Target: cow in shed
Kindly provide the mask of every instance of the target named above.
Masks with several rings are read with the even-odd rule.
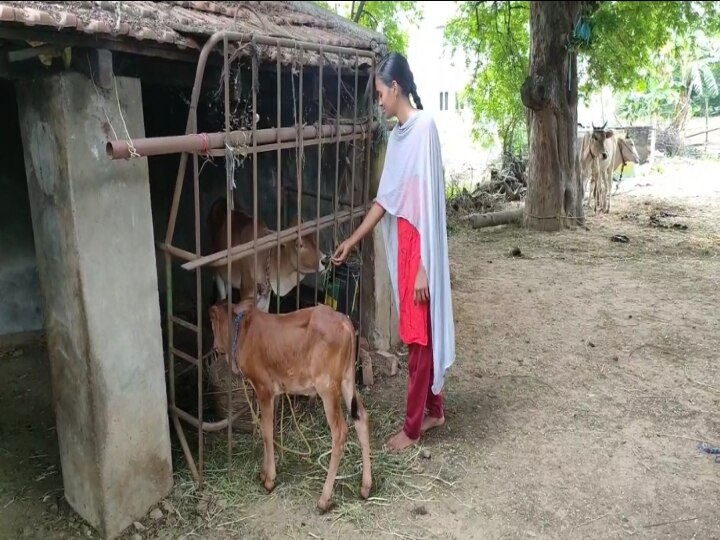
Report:
[[[285,314],[270,314],[255,308],[252,301],[246,300],[232,306],[232,320],[228,316],[228,303],[224,302],[211,306],[209,313],[214,339],[213,349],[228,360],[233,372],[242,374],[254,388],[260,411],[260,425],[264,446],[264,456],[260,478],[267,492],[274,490],[276,477],[273,424],[275,397],[282,394],[318,396],[322,399],[332,438],[332,449],[326,480],[317,506],[322,513],[329,509],[339,463],[347,440],[348,428],[340,403],[343,399],[353,418],[361,449],[362,461],[361,498],[368,499],[372,483],[369,438],[369,418],[355,385],[355,332],[353,324],[347,316],[322,304]]]
[[[314,232],[287,240],[280,245],[279,260],[277,246],[266,248],[258,252],[257,265],[255,265],[255,257],[251,255],[231,263],[231,276],[229,280],[226,263],[215,268],[215,280],[220,300],[226,300],[228,284],[240,291],[240,300],[256,298],[258,307],[267,313],[269,309],[271,291],[281,298],[287,295],[306,275],[318,272],[322,274],[328,269],[330,257],[317,249]],[[207,220],[208,234],[211,248],[215,253],[227,248],[226,198],[220,197],[211,206]],[[253,218],[241,210],[235,209],[231,211],[231,246],[253,241]],[[269,229],[262,220],[258,218],[257,239],[275,232]]]

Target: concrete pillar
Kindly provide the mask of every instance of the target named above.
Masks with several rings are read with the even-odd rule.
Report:
[[[378,350],[387,350],[400,342],[398,323],[398,309],[395,305],[386,257],[382,231],[379,224],[365,240],[363,267],[370,270],[372,274],[364,273],[362,286],[363,302],[363,323],[367,329],[367,335],[370,346]],[[386,148],[386,142],[378,139],[375,143],[376,154],[374,158],[370,182],[370,201],[376,195],[384,164]]]
[[[137,137],[145,137],[140,80],[117,78],[117,91],[96,89],[87,77],[69,72],[53,77],[18,83],[18,105],[43,303],[65,495],[70,505],[106,538],[112,538],[143,515],[172,489],[172,467],[156,270],[147,163],[144,159],[112,162],[105,156],[105,145],[114,128],[119,137]]]
[[[372,267],[375,276],[374,285],[374,295],[375,299],[374,312],[374,325],[370,343],[376,350],[388,350],[400,343],[399,328],[398,308],[395,304],[393,291],[386,256],[382,232],[379,226],[373,230],[374,261]]]

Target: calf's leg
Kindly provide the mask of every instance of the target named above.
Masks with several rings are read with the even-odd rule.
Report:
[[[605,192],[606,204],[606,213],[610,212],[611,201],[612,187],[612,169],[609,168],[606,172],[605,182],[606,188]]]
[[[598,174],[594,180],[594,212],[596,213],[602,209],[602,178]]]
[[[369,418],[366,410],[352,379],[345,379],[342,384],[342,392],[347,406],[350,411],[353,418],[361,449],[362,459],[362,476],[360,494],[363,499],[367,499],[370,494],[372,482],[370,452],[369,431]]]
[[[319,510],[324,513],[329,509],[333,490],[341,455],[342,455],[347,437],[348,428],[343,415],[341,413],[340,398],[338,390],[331,390],[320,394],[324,407],[328,424],[331,430],[332,444],[331,456],[328,468],[328,472],[321,496],[318,501],[317,505]]]
[[[273,421],[274,415],[274,400],[272,395],[268,396],[258,397],[261,420],[261,429],[264,446],[264,458],[263,465],[260,477],[266,490],[271,493],[275,486],[276,473],[274,457],[274,448],[273,431],[274,425]]]

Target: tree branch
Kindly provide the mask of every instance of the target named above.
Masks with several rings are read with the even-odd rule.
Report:
[[[366,0],[361,0],[359,3],[358,8],[356,13],[355,11],[353,18],[353,22],[358,23],[363,13],[365,4],[366,4]],[[353,7],[354,5],[354,0],[353,2]]]

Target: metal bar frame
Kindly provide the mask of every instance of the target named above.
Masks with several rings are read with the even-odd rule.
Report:
[[[233,262],[251,255],[257,272],[258,250],[276,248],[279,262],[282,244],[295,237],[298,242],[295,253],[299,256],[299,244],[303,236],[315,232],[316,247],[320,248],[320,231],[332,226],[336,243],[340,224],[350,222],[351,231],[356,219],[364,217],[368,204],[372,132],[379,124],[368,120],[373,118],[374,92],[369,92],[368,110],[363,123],[358,126],[358,86],[360,57],[370,58],[370,85],[375,71],[375,52],[225,31],[219,31],[208,40],[200,52],[192,94],[185,135],[128,141],[118,140],[108,142],[106,150],[112,160],[173,153],[181,153],[165,239],[157,244],[165,259],[169,413],[191,473],[198,486],[202,486],[204,469],[204,434],[227,430],[228,470],[232,467],[232,426],[237,414],[232,411],[232,371],[227,369],[227,418],[216,423],[203,420],[203,366],[210,353],[203,355],[203,328],[202,269],[226,266],[229,279]],[[318,98],[319,106],[318,125],[303,126],[303,62],[299,68],[300,88],[294,127],[282,127],[282,77],[281,48],[290,48],[302,55],[307,51],[337,54],[337,105],[334,125],[323,125],[323,60],[319,66]],[[252,76],[252,119],[256,118],[259,83],[257,45],[277,47],[277,128],[258,130],[254,120],[252,130],[230,130],[230,72],[233,61],[241,61],[230,42],[251,46]],[[226,197],[227,249],[203,256],[201,252],[201,231],[198,153],[226,157]],[[210,55],[222,42],[224,104],[225,112],[224,133],[197,134],[197,110],[206,66]],[[253,240],[233,247],[231,240],[231,214],[234,208],[234,164],[237,154],[253,156]],[[276,231],[258,238],[258,154],[269,151],[277,151],[277,192]],[[188,162],[188,154],[192,154],[195,240],[194,253],[172,245],[177,221],[180,199]],[[180,259],[184,270],[196,272],[196,323],[187,321],[173,314],[172,259]],[[296,169],[297,193],[297,225],[281,229],[281,209],[285,188],[282,184],[282,149],[296,148]],[[178,407],[176,399],[175,364],[177,358],[197,367],[197,417]],[[343,56],[354,56],[355,88],[353,98],[353,124],[341,123]],[[348,202],[339,193],[340,142],[352,142],[352,163],[349,210],[338,212],[339,205]],[[332,199],[321,193],[323,144],[333,143],[336,148],[335,190]],[[304,147],[318,146],[318,167],[315,193],[303,193]],[[359,140],[365,145],[364,187],[361,205],[356,208],[355,193],[356,146]],[[175,324],[197,335],[196,357],[175,347]],[[316,197],[315,220],[302,222],[302,195]],[[198,459],[194,459],[181,421],[198,430]],[[333,214],[321,216],[321,199],[333,202]],[[228,318],[232,320],[232,281],[228,279]],[[296,309],[300,309],[300,280],[298,275],[296,286]],[[362,332],[362,302],[356,337]],[[229,344],[233,341],[233,325],[228,325]],[[314,303],[317,304],[318,282],[316,278]],[[346,295],[346,304],[352,319],[352,309]],[[293,88],[295,75],[291,69],[290,75]],[[358,286],[355,292],[362,300],[362,294]],[[361,242],[360,255],[362,261],[364,249]],[[280,297],[276,297],[279,312]]]

